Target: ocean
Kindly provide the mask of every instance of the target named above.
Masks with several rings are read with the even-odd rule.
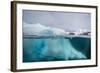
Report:
[[[79,36],[73,37],[66,37],[60,36],[58,37],[23,37],[23,62],[27,63],[30,62],[36,62],[51,61],[62,61],[77,60],[84,60],[91,59],[91,38],[89,37],[77,37]]]

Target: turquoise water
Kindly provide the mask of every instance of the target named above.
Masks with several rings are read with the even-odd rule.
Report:
[[[23,38],[23,62],[34,62],[49,61],[60,61],[75,60],[84,60],[89,59],[91,58],[90,54],[91,56],[91,43],[90,39],[91,40],[90,38],[82,37],[52,37],[42,38],[44,37],[38,38],[34,38],[26,37],[28,38]]]

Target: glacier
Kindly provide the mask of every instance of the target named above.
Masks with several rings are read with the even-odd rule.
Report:
[[[66,31],[62,29],[58,28],[54,28],[53,26],[53,28],[48,26],[45,26],[39,23],[33,24],[28,24],[24,23],[23,30],[24,36],[29,35],[42,35],[43,37],[36,38],[32,37],[34,38],[27,37],[23,37],[23,62],[33,62],[48,61],[60,61],[64,60],[62,61],[73,60],[84,60],[89,59],[91,58],[90,53],[91,55],[90,49],[91,47],[90,42],[91,44],[90,38],[78,37],[69,37],[65,36],[53,37],[51,36],[59,35],[65,35],[66,33]],[[49,36],[51,37],[45,37],[44,39],[44,36]]]

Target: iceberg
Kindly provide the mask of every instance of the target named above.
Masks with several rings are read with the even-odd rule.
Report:
[[[90,57],[90,38],[76,37],[64,37],[60,36],[62,37],[58,37],[54,38],[50,36],[60,35],[58,36],[63,35],[70,34],[70,33],[65,31],[65,30],[58,28],[48,26],[40,24],[41,23],[32,24],[28,24],[24,23],[23,30],[24,36],[29,35],[33,35],[31,36],[35,35],[39,36],[43,35],[41,36],[49,36],[51,37],[41,38],[43,37],[39,38],[29,38],[31,37],[25,38],[23,36],[23,62],[32,62],[47,61],[60,61],[64,60],[62,61],[69,60],[74,60],[89,59]]]
[[[50,35],[51,34],[51,35],[65,35],[66,34],[66,31],[62,29],[59,28],[51,27],[50,26],[46,26],[39,23],[36,23],[36,24],[27,24],[27,23],[25,23],[23,24],[24,26],[23,26],[23,29],[24,30],[23,33],[24,33],[24,35],[38,35],[39,37],[40,35],[45,35],[46,36],[46,35]],[[52,34],[51,34],[52,33]]]
[[[23,26],[23,31],[24,35],[39,35],[41,31],[48,29],[48,27],[44,26],[39,23],[34,24],[30,24],[24,23]]]

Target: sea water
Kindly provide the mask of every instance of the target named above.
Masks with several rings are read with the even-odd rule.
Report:
[[[34,62],[49,61],[60,61],[75,60],[82,60],[91,59],[91,38],[85,37],[41,37],[37,38],[33,37],[23,37],[23,62]]]

